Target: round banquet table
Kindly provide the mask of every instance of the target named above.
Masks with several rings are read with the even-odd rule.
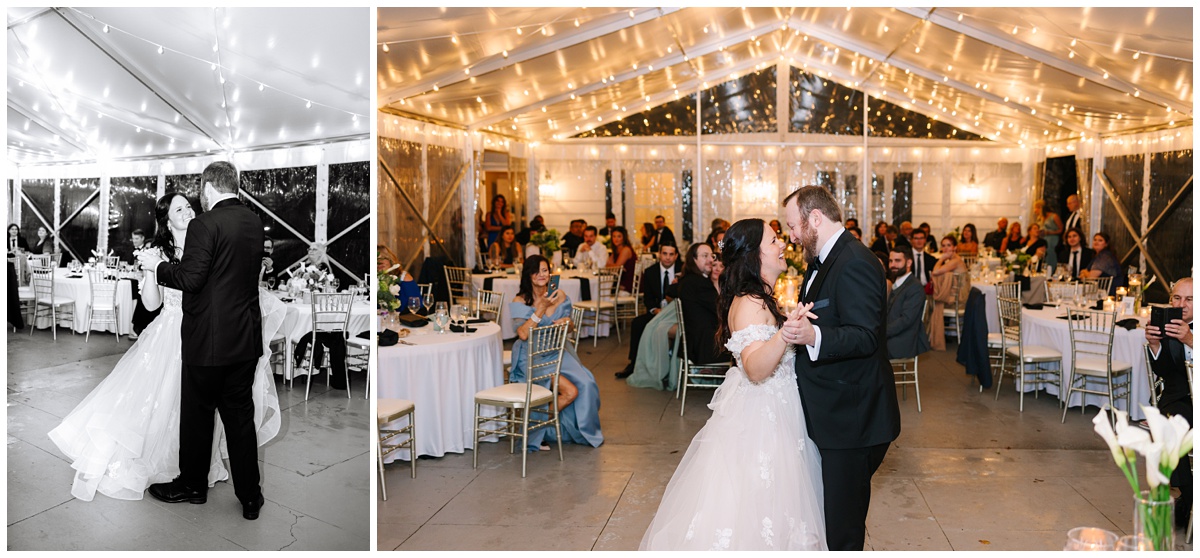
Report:
[[[503,340],[517,337],[513,327],[509,305],[514,299],[519,289],[519,278],[514,274],[472,274],[472,282],[476,291],[484,289],[485,278],[492,278],[492,291],[504,293],[504,302],[499,321]],[[584,276],[586,272],[578,270],[570,270],[561,272],[560,287],[574,304],[581,301],[581,285],[580,276]],[[588,274],[591,300],[596,300],[599,295],[599,279]],[[600,323],[599,328],[599,335],[606,338],[610,332],[610,323]],[[580,338],[590,337],[593,333],[591,325],[581,327]],[[584,322],[589,324],[591,319],[585,317]]]
[[[1140,405],[1149,405],[1149,388],[1148,371],[1144,354],[1145,333],[1142,327],[1130,331],[1117,325],[1113,341],[1112,358],[1132,364],[1130,402],[1134,409],[1127,409],[1123,398],[1109,405],[1129,412],[1132,419],[1137,420],[1145,419]],[[1022,309],[1022,339],[1024,343],[1041,345],[1056,349],[1062,354],[1062,381],[1066,382],[1066,376],[1072,365],[1071,343],[1068,320],[1056,317],[1067,313],[1065,308],[1047,306],[1040,310]],[[1086,394],[1086,404],[1099,407],[1108,402],[1106,397]],[[1073,393],[1067,407],[1080,407],[1083,394]],[[1062,398],[1066,390],[1051,386],[1046,386],[1048,392]],[[1016,381],[1011,379],[1005,384],[1015,390]],[[1117,316],[1118,321],[1132,316]],[[1143,326],[1148,319],[1138,318]],[[1033,391],[1033,386],[1027,386],[1026,391]]]
[[[91,292],[88,275],[84,273],[80,276],[70,276],[67,268],[55,268],[54,273],[55,296],[68,297],[74,300],[74,323],[71,328],[77,333],[84,333],[88,330],[87,317],[87,307],[91,300]],[[134,309],[132,294],[132,283],[125,275],[117,284],[116,300],[118,305],[118,333],[124,335],[132,331],[131,321]],[[51,324],[50,314],[46,313],[37,319],[36,328],[48,328]],[[111,324],[97,324],[92,330],[112,332]],[[60,325],[64,322],[59,314]]]
[[[285,379],[290,379],[292,375],[292,368],[294,364],[291,357],[291,349],[300,339],[304,335],[312,331],[312,305],[297,301],[285,302],[287,312],[280,330],[287,338],[286,348],[288,352],[283,372]],[[370,329],[375,313],[368,299],[357,296],[351,307],[347,330],[348,334],[352,337]],[[282,299],[289,296],[284,293],[275,292],[274,294]]]
[[[412,334],[400,340],[408,343],[378,348],[378,397],[406,399],[415,404],[417,455],[440,457],[447,453],[460,453],[473,448],[474,397],[476,392],[503,384],[502,344],[499,325],[490,322],[470,325],[477,330],[469,334],[450,332],[435,334],[431,325],[411,330]],[[392,454],[387,463],[397,458],[409,460],[409,450],[403,449]],[[483,414],[497,414],[499,409],[485,405],[482,409]]]
[[[1000,331],[999,314],[997,300],[997,283],[994,279],[982,280],[972,278],[972,287],[978,288],[985,297],[985,307],[989,333],[996,333]],[[1031,278],[1031,288],[1021,293],[1023,303],[1028,304],[1045,302],[1047,291],[1045,276],[1035,276]]]

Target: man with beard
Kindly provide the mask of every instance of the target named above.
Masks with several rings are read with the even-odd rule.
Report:
[[[892,289],[888,301],[887,326],[887,339],[888,355],[890,359],[901,359],[912,358],[930,350],[930,343],[922,325],[922,321],[925,297],[921,283],[912,271],[913,259],[912,250],[902,247],[889,252],[888,280],[892,282]],[[923,231],[915,230],[914,235],[914,242],[917,234],[923,235]]]
[[[809,434],[821,453],[827,543],[830,550],[863,550],[871,488],[871,477],[880,466],[890,444],[900,433],[900,418],[894,376],[888,361],[886,331],[887,307],[883,266],[874,254],[844,231],[841,208],[828,190],[820,187],[801,187],[784,200],[786,225],[793,241],[801,245],[811,258],[800,303],[813,305],[807,314],[789,316],[782,327],[784,341],[796,345],[796,368],[797,382]]]

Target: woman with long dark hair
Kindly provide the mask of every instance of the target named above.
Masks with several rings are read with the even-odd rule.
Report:
[[[620,282],[620,289],[627,293],[631,292],[637,257],[629,241],[626,229],[621,226],[615,226],[610,231],[610,239],[612,243],[612,252],[608,258],[607,267],[618,266],[624,269]]]
[[[144,270],[140,282],[143,302],[148,309],[162,308],[162,312],[150,323],[110,373],[48,436],[71,461],[76,471],[71,493],[80,500],[91,501],[97,491],[115,499],[140,500],[149,484],[170,482],[179,475],[180,398],[182,378],[181,327],[183,316],[181,291],[158,286],[154,270]],[[281,326],[287,310],[281,301],[260,289],[263,333],[263,356],[258,360],[252,391],[255,410],[254,427],[260,447],[279,432],[280,416],[268,345]],[[182,255],[188,224],[195,215],[188,198],[173,192],[159,199],[154,209],[158,229],[151,250],[159,250],[170,262],[177,262]],[[230,477],[221,460],[225,442],[222,434],[220,451],[213,451],[208,477],[208,486]]]
[[[551,275],[549,262],[540,255],[532,255],[526,259],[522,270],[518,293],[510,304],[510,312],[518,338],[512,345],[512,364],[509,375],[511,382],[525,382],[528,364],[528,340],[532,330],[538,326],[570,322],[572,303],[561,288],[551,296],[547,296],[549,279]],[[600,403],[598,386],[591,372],[580,363],[572,344],[568,343],[563,352],[557,398],[563,442],[599,446],[603,441],[598,414]],[[528,451],[550,448],[542,442],[555,439],[554,428],[540,428],[530,432],[526,442]]]
[[[36,232],[37,236],[37,240],[33,245],[29,247],[30,254],[49,254],[54,252],[54,240],[48,229],[44,226],[39,226]]]
[[[1111,237],[1106,233],[1102,231],[1096,233],[1093,237],[1092,247],[1095,253],[1090,266],[1086,269],[1081,271],[1079,275],[1081,279],[1096,279],[1104,277],[1114,277],[1109,289],[1109,295],[1115,294],[1116,288],[1127,286],[1127,277],[1119,262],[1116,255],[1111,246]]]
[[[971,223],[968,223],[963,226],[960,238],[957,245],[957,250],[958,254],[966,256],[975,256],[978,254],[979,242],[975,225]]]
[[[494,259],[500,260],[500,267],[508,268],[523,261],[524,255],[521,245],[515,239],[516,235],[514,229],[511,225],[507,225],[502,228],[499,236],[496,241],[489,246],[489,256]]]
[[[733,224],[726,233],[722,254],[725,268],[720,280],[718,341],[724,344],[737,359],[710,403],[713,415],[692,441],[669,483],[656,514],[641,542],[641,550],[826,550],[820,456],[807,431],[794,370],[795,348],[784,341],[778,327],[786,320],[774,299],[773,284],[786,267],[785,245],[761,219],[746,219]],[[798,315],[810,311],[811,303],[796,308]]]
[[[506,198],[502,195],[498,194],[493,197],[491,204],[491,210],[485,215],[485,229],[487,232],[486,246],[490,247],[496,240],[505,226],[511,226],[513,217],[511,211],[508,210]]]

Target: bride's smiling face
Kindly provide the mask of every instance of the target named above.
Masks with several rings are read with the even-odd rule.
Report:
[[[182,232],[186,232],[188,224],[195,216],[195,213],[187,199],[183,196],[175,196],[171,202],[167,218],[169,226],[174,230]]]
[[[787,269],[787,263],[784,257],[785,245],[768,225],[764,224],[764,230],[760,248],[761,270],[760,274],[767,283],[773,285],[776,278]]]

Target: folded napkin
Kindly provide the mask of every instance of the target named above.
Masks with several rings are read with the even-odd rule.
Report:
[[[472,318],[467,321],[468,324],[474,324],[489,323],[491,320],[480,318]]]
[[[464,328],[460,326],[451,324],[449,327],[450,331],[458,333],[464,333]],[[472,333],[478,330],[474,328],[467,327],[465,331],[468,333]]]
[[[1025,303],[1022,307],[1033,310],[1040,310],[1045,306],[1041,303]]]
[[[1125,328],[1127,330],[1132,331],[1136,329],[1140,326],[1140,322],[1135,318],[1126,318],[1128,319],[1123,319],[1116,322],[1115,325],[1121,327]]]
[[[1057,316],[1058,319],[1062,319],[1067,320],[1071,319],[1076,320],[1083,319],[1087,317],[1083,315],[1078,315],[1072,316],[1064,315],[1062,316]]]
[[[394,345],[398,343],[399,337],[398,333],[392,330],[384,329],[378,333],[378,345],[382,347]]]
[[[429,323],[429,320],[416,314],[403,314],[398,316],[398,320],[404,325],[411,328],[416,328],[423,327]]]

